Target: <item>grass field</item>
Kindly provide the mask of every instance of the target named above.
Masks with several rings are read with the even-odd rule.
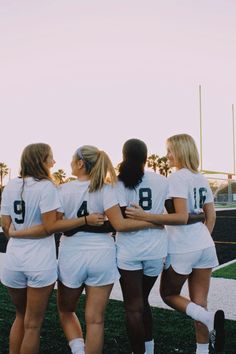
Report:
[[[154,337],[156,345],[155,354],[172,354],[176,353],[187,354],[194,354],[195,344],[193,321],[185,316],[174,311],[153,308],[154,326]],[[106,311],[105,328],[105,340],[103,354],[131,354],[128,342],[125,328],[124,319],[123,303],[115,300],[110,300]],[[70,351],[65,338],[59,324],[56,307],[56,292],[54,290],[45,319],[41,336],[41,341],[40,354],[69,354]],[[14,318],[14,309],[11,303],[5,288],[0,284],[0,354],[8,354],[8,339],[10,327]],[[236,321],[231,321],[227,320],[226,325],[227,337],[225,354],[235,354],[236,342]],[[84,297],[82,297],[78,312],[82,323],[84,329],[84,314],[83,310],[84,304]]]
[[[214,205],[217,210],[219,208],[220,209],[224,208],[222,209],[232,208],[236,208],[236,204],[235,202],[233,203],[221,203],[223,204],[219,203],[215,203]]]
[[[235,279],[236,281],[236,262],[234,263],[219,269],[213,272],[212,276],[214,277],[230,279]]]

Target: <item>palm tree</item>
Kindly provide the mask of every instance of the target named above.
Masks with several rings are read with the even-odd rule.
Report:
[[[158,159],[158,167],[160,174],[166,176],[166,177],[171,173],[167,158],[168,157],[164,156]]]
[[[159,156],[157,154],[153,154],[149,156],[148,155],[147,162],[147,166],[153,169],[155,173],[157,170],[158,166],[158,162]]]
[[[75,180],[78,178],[73,177],[69,177],[65,179],[64,183],[70,182]]]
[[[65,183],[66,175],[65,171],[63,169],[59,169],[59,170],[53,173],[52,175],[54,180],[56,184],[61,184]]]
[[[8,174],[9,169],[5,163],[1,162],[0,163],[0,202],[1,204],[1,199],[3,188],[3,181],[4,177]]]
[[[159,155],[155,154],[151,154],[153,155],[148,156],[147,161],[147,166],[153,169],[155,173],[156,172],[159,171],[159,173],[165,176],[168,176],[169,173],[171,173],[167,158],[166,156],[159,157]]]

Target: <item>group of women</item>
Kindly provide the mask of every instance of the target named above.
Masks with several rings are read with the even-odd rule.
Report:
[[[199,158],[194,140],[187,133],[173,136],[167,140],[167,156],[171,167],[177,169],[168,178],[145,170],[147,151],[145,143],[137,139],[130,139],[123,145],[123,160],[119,166],[118,178],[107,154],[93,146],[86,145],[77,149],[72,158],[71,167],[75,180],[56,187],[51,179],[50,170],[55,163],[50,146],[42,143],[28,145],[22,152],[20,177],[10,180],[3,193],[1,209],[3,231],[9,240],[1,276],[1,281],[7,288],[16,310],[16,316],[10,332],[9,354],[37,354],[39,350],[40,331],[47,305],[56,281],[58,279],[58,308],[61,324],[73,354],[101,354],[103,346],[104,312],[114,283],[119,279],[124,299],[127,331],[131,348],[133,354],[154,354],[154,345],[151,312],[148,299],[151,290],[159,274],[162,274],[160,292],[163,299],[169,306],[195,319],[196,335],[196,354],[209,354],[209,332],[216,351],[222,351],[224,343],[224,313],[220,309],[215,313],[208,312],[206,308],[212,268],[218,264],[215,248],[210,234],[214,226],[215,214],[212,193],[206,179],[198,171]],[[86,295],[85,315],[86,327],[86,336],[84,340],[79,320],[76,314],[77,303],[84,288]],[[205,215],[205,222],[188,223],[190,213],[199,214],[202,209]],[[53,233],[62,231],[57,262]],[[189,300],[180,294],[186,279],[189,287]],[[165,213],[165,202],[171,198],[173,205],[172,214]],[[116,231],[115,242],[111,230]]]

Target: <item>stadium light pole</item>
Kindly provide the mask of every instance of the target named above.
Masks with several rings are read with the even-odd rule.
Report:
[[[232,119],[233,135],[233,170],[234,176],[236,172],[235,165],[235,129],[234,114],[234,104],[232,104]]]
[[[199,110],[200,126],[200,169],[202,172],[202,110],[201,89],[201,85],[199,85]]]

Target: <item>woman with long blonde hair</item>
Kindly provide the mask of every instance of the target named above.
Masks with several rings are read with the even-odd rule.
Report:
[[[168,237],[168,256],[165,269],[162,274],[161,285],[161,295],[166,304],[177,310],[185,313],[195,320],[196,338],[197,343],[196,354],[209,354],[208,344],[210,335],[211,344],[217,352],[223,351],[224,343],[224,313],[221,309],[213,313],[207,311],[207,300],[212,270],[218,263],[215,247],[211,235],[215,222],[216,213],[214,209],[213,196],[207,180],[203,175],[198,172],[199,162],[199,157],[196,145],[192,137],[186,134],[178,134],[167,139],[167,155],[170,166],[177,170],[169,176],[169,198],[171,198],[174,204],[175,212],[171,214],[155,214],[147,213],[139,207],[135,206],[127,209],[127,216],[131,218],[160,224],[167,225]],[[200,222],[192,225],[179,225],[187,223],[188,213],[198,213],[203,210],[205,214],[205,224]],[[189,293],[189,299],[184,297],[180,294],[183,286],[186,280],[188,280]]]

